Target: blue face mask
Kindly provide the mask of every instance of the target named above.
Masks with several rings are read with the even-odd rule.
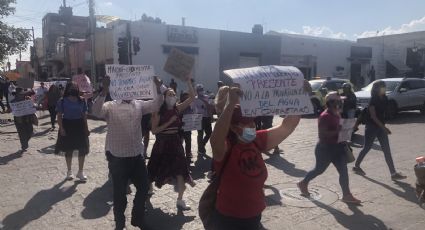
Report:
[[[249,143],[255,140],[256,136],[256,129],[254,128],[243,128],[243,132],[241,136],[239,136],[239,139],[245,143]]]

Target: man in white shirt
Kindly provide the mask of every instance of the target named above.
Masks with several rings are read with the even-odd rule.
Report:
[[[134,198],[131,225],[142,228],[145,208],[145,203],[149,187],[147,172],[143,156],[144,148],[142,140],[141,123],[142,115],[158,111],[163,101],[163,97],[161,93],[161,89],[166,89],[157,77],[154,77],[154,81],[157,87],[157,94],[154,99],[149,101],[137,100],[117,100],[105,102],[105,98],[109,90],[110,81],[109,77],[105,77],[103,84],[103,89],[93,106],[93,115],[105,119],[108,129],[106,136],[105,150],[107,156],[109,169],[112,176],[114,213],[116,229],[125,229],[125,218],[124,214],[127,203],[126,195],[127,189],[127,184],[129,180],[134,184],[137,190]]]

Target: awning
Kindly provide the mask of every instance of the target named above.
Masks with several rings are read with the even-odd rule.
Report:
[[[394,60],[388,61],[390,60],[386,60],[387,64],[391,65],[395,68],[400,72],[407,72],[411,71],[411,68],[406,65],[400,61]]]

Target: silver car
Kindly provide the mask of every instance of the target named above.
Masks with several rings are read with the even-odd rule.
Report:
[[[386,93],[389,100],[389,104],[387,110],[387,118],[394,118],[399,111],[420,110],[422,114],[425,114],[425,79],[409,78],[387,78],[385,79],[379,79],[386,83],[386,87],[387,91]],[[367,86],[360,91],[356,92],[357,102],[358,108],[362,109],[368,106],[371,97],[371,93],[373,82]]]

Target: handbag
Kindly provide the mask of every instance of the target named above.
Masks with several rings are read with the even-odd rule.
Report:
[[[217,192],[219,188],[221,177],[222,176],[227,163],[229,160],[231,153],[231,149],[229,150],[226,157],[224,160],[222,168],[220,171],[220,174],[216,175],[212,180],[212,181],[207,187],[203,193],[200,199],[198,207],[198,213],[201,220],[205,229],[208,230],[214,229],[213,226],[214,226],[213,221],[213,217],[216,207],[215,207],[217,196]]]
[[[344,154],[346,155],[347,163],[351,163],[355,161],[355,159],[352,148],[347,144],[345,144],[344,147]]]

